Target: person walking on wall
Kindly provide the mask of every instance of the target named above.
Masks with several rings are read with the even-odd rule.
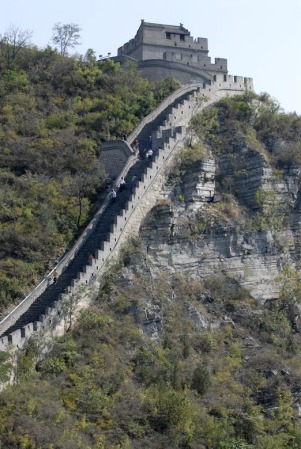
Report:
[[[132,187],[133,185],[135,188],[137,181],[137,176],[134,174],[131,180]]]
[[[139,142],[137,138],[134,142],[133,148],[135,153],[135,157],[136,155],[138,158],[139,152]]]
[[[113,188],[111,192],[111,199],[113,203],[117,201],[116,200],[117,194],[115,189]]]
[[[58,273],[57,271],[54,271],[53,276],[53,283],[56,284],[57,283]]]
[[[120,183],[119,187],[120,191],[122,191],[126,189],[126,183],[123,177],[122,177],[120,181]]]
[[[151,160],[153,156],[153,151],[151,148],[147,151],[146,155],[149,160]]]

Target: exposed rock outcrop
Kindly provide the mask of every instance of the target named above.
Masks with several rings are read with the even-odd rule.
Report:
[[[298,264],[300,239],[300,166],[285,167],[279,172],[273,169],[266,156],[258,151],[244,146],[236,148],[232,154],[223,155],[215,160],[212,158],[195,164],[184,174],[180,188],[183,201],[164,202],[158,205],[149,213],[140,229],[140,235],[156,270],[172,272],[180,271],[189,277],[203,279],[214,274],[223,273],[237,280],[242,287],[247,288],[256,299],[263,301],[277,297],[279,293],[279,284],[278,277],[286,264],[294,267]],[[171,187],[169,195],[173,200],[178,197],[179,187]],[[222,198],[220,202],[212,203],[218,196]]]

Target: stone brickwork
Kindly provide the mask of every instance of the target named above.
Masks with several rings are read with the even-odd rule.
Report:
[[[61,302],[67,299],[68,296],[75,295],[82,287],[91,288],[91,284],[98,282],[107,261],[111,258],[112,254],[116,254],[125,238],[121,239],[129,219],[139,203],[149,189],[153,182],[158,168],[164,165],[166,154],[173,149],[172,144],[175,140],[173,139],[167,139],[167,150],[161,156],[159,155],[153,166],[148,168],[143,178],[138,184],[126,208],[116,219],[109,237],[107,241],[103,242],[102,247],[98,250],[95,258],[92,263],[87,265],[83,272],[79,273],[77,279],[73,281],[68,290],[68,294],[60,294],[60,300],[51,308],[46,309],[45,314],[40,316],[40,321],[31,323],[7,336],[0,337],[0,350],[5,349],[6,345],[10,343],[21,348],[32,333],[37,332],[45,332],[59,324],[63,320]],[[46,288],[51,278],[51,272],[19,305],[17,308],[1,321],[0,326],[0,335],[4,333],[28,308]],[[81,246],[84,240],[97,224],[98,220],[108,201],[108,197],[107,199],[94,218],[72,249],[55,268],[59,275],[63,271],[70,260],[76,257],[76,253]],[[159,106],[157,112],[160,113],[163,108],[177,97],[176,93],[173,93],[170,100],[165,100],[164,104]],[[129,167],[129,163],[127,161],[123,172],[119,173],[119,177],[124,176]],[[130,141],[135,138],[136,132],[135,129],[130,137]],[[178,93],[179,96],[184,92],[182,87]],[[156,113],[154,112],[151,115],[152,118]],[[143,121],[147,123],[147,117]],[[142,129],[138,125],[137,130]],[[124,145],[123,141],[120,146]]]
[[[149,23],[142,21],[135,37],[118,49],[118,56],[128,56],[140,60],[148,60],[153,59],[170,60],[185,64],[192,64],[199,65],[215,71],[227,73],[227,60],[223,58],[217,58],[214,65],[211,63],[211,59],[208,55],[208,40],[205,38],[199,38],[195,39],[191,36],[189,31],[181,25],[180,26],[168,25]]]
[[[117,255],[120,248],[130,235],[137,234],[147,212],[156,204],[157,200],[165,198],[164,188],[166,168],[176,153],[177,149],[185,145],[186,129],[192,115],[225,96],[235,95],[244,93],[246,84],[240,79],[225,79],[222,75],[213,86],[207,85],[184,86],[175,92],[147,117],[141,123],[131,134],[128,138],[129,142],[133,141],[146,123],[164,110],[168,104],[174,104],[175,99],[179,98],[186,92],[196,89],[187,100],[183,100],[174,106],[163,122],[153,134],[153,144],[156,149],[160,148],[158,155],[148,168],[132,194],[125,208],[116,218],[112,225],[109,237],[96,252],[96,256],[72,282],[68,289],[53,306],[46,309],[38,322],[30,323],[7,336],[0,337],[0,350],[4,350],[9,343],[21,348],[29,337],[34,333],[39,331],[43,335],[50,332],[52,334],[57,327],[61,325],[63,318],[63,301],[81,292],[83,288],[90,290],[99,284],[106,264],[112,257]],[[0,336],[5,332],[37,297],[39,292],[46,288],[50,277],[45,277],[38,287],[10,314],[0,323]],[[60,273],[76,255],[84,240],[98,222],[99,218],[107,203],[108,197],[106,201],[70,252],[64,257],[56,269]],[[124,151],[128,151],[130,156],[119,176],[124,176],[129,168],[129,162],[132,158],[130,149],[126,150],[127,145],[122,142]]]
[[[129,158],[129,157],[133,156],[134,152],[127,142],[120,140],[122,141],[112,141],[103,143],[100,150],[100,156],[101,160],[104,165],[106,172],[112,180],[116,179],[124,168]]]
[[[213,63],[209,56],[208,43],[208,39],[199,37],[195,39],[191,36],[189,31],[180,24],[179,26],[149,23],[142,20],[141,24],[137,32],[135,37],[118,49],[118,55],[114,59],[124,64],[129,58],[138,61],[138,66],[144,76],[151,81],[159,81],[169,76],[173,76],[182,84],[195,82],[204,83],[209,85],[215,83],[217,75],[227,76],[228,72],[227,63],[227,59],[223,58],[215,58]],[[253,88],[251,79],[249,77],[249,89]]]

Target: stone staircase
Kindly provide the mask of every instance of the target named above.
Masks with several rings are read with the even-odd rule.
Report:
[[[183,86],[168,98],[154,111],[141,122],[128,138],[129,145],[137,138],[141,149],[148,149],[151,135],[154,153],[152,161],[146,159],[138,160],[132,155],[128,160],[116,181],[117,186],[122,176],[125,178],[127,188],[123,191],[118,193],[116,202],[112,202],[108,195],[102,206],[73,247],[62,259],[50,274],[6,317],[0,323],[0,350],[5,350],[9,343],[22,349],[26,340],[36,331],[45,332],[61,324],[63,319],[63,312],[62,305],[64,300],[79,293],[82,288],[88,288],[99,283],[104,267],[111,256],[117,254],[121,245],[129,235],[137,232],[144,216],[148,209],[154,205],[157,197],[152,191],[159,191],[162,185],[163,174],[165,166],[179,145],[182,145],[186,134],[186,128],[197,105],[198,99],[207,98],[201,109],[227,95],[242,94],[246,89],[229,91],[229,86],[218,85],[214,88],[192,84],[188,86]],[[53,284],[52,277],[54,270],[59,274],[57,282]],[[88,260],[90,254],[94,256],[93,261]],[[135,186],[132,181],[135,174],[136,180]]]
[[[116,230],[122,233],[124,219],[129,207],[134,208],[134,203],[140,200],[139,191],[141,196],[146,187],[145,180],[154,177],[158,160],[163,164],[166,154],[160,157],[159,150],[158,141],[162,147],[164,142],[168,144],[170,137],[176,136],[176,129],[171,133],[164,133],[168,127],[168,118],[175,108],[185,105],[195,90],[193,86],[190,91],[181,95],[165,108],[143,127],[137,136],[141,147],[146,149],[149,145],[149,136],[155,133],[157,138],[153,141],[154,155],[152,161],[145,159],[138,159],[126,172],[121,174],[125,179],[127,188],[123,191],[118,191],[116,201],[112,202],[107,198],[105,203],[90,232],[86,231],[86,235],[65,267],[56,267],[59,274],[56,284],[51,277],[46,278],[44,288],[32,302],[28,301],[27,307],[19,313],[11,314],[0,323],[0,350],[4,348],[7,343],[12,343],[21,347],[26,339],[34,332],[40,329],[53,314],[53,308],[57,309],[55,313],[60,315],[60,301],[74,290],[76,284],[90,284],[103,267],[107,258],[113,251],[117,241]],[[136,184],[131,183],[134,175],[136,179]],[[93,255],[93,260],[89,262],[89,255]]]
[[[192,93],[195,89],[193,89],[187,93],[186,92],[169,105],[151,122],[144,126],[143,130],[139,133],[138,138],[140,149],[144,150],[149,148],[150,136],[152,137],[153,150],[155,150],[165,142],[167,141],[169,137],[174,137],[175,130],[172,130],[171,125],[168,125],[170,118],[173,117],[173,112],[174,110],[184,106],[185,102],[189,102],[191,97]],[[168,129],[170,131],[164,134],[163,131]],[[162,135],[161,140],[159,135]]]

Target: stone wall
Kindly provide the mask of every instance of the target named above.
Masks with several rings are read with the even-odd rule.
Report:
[[[242,77],[233,77],[232,82],[228,75],[227,59],[223,58],[215,58],[213,63],[208,54],[208,41],[204,38],[200,38],[194,39],[190,34],[190,32],[181,25],[177,26],[149,23],[142,21],[135,37],[118,49],[118,56],[112,59],[114,59],[122,64],[129,58],[137,61],[139,69],[145,77],[151,81],[160,81],[169,76],[175,77],[181,84],[194,83],[199,83],[212,84],[220,74],[224,77],[223,82],[228,81],[229,88],[236,88],[235,84],[239,84],[245,83],[248,89],[252,91],[253,87],[251,78],[245,78],[243,82],[238,82],[237,78],[243,79]]]
[[[185,145],[186,128],[193,113],[201,110],[225,95],[234,95],[244,92],[244,89],[237,90],[207,89],[198,86],[200,90],[173,108],[171,112],[155,134],[155,145],[160,143],[161,147],[158,155],[143,177],[138,183],[125,209],[117,216],[112,228],[108,241],[103,242],[102,247],[96,252],[96,256],[90,264],[86,266],[83,272],[79,273],[77,279],[73,281],[66,294],[61,295],[61,302],[76,294],[83,288],[88,288],[99,283],[106,264],[112,257],[117,255],[122,244],[133,234],[137,234],[147,212],[156,204],[157,200],[164,197],[165,170],[179,147]],[[31,323],[8,336],[0,338],[0,350],[4,350],[9,342],[21,348],[32,333],[39,331],[47,332],[63,320],[60,301],[52,308],[48,308],[38,323]],[[70,258],[76,257],[76,253],[87,233],[91,232],[92,227],[96,225],[102,210],[100,209],[74,247],[56,268],[59,273]],[[29,295],[24,302],[0,323],[0,331],[2,335],[20,315],[26,302],[31,303],[31,295]],[[138,135],[143,125],[143,121],[130,136],[130,142]],[[170,100],[165,100],[165,104],[159,107],[164,108],[169,101],[173,102],[177,95],[173,93]],[[40,285],[46,288],[48,281],[47,276]],[[163,143],[162,135],[171,129],[171,134],[167,133]],[[191,85],[186,89],[191,91]],[[150,118],[145,118],[146,123]],[[185,87],[180,89],[182,93]],[[157,113],[162,109],[158,108]],[[124,176],[125,172],[119,175]],[[206,93],[206,102],[204,97]]]
[[[112,180],[117,179],[119,175],[126,165],[129,158],[134,155],[134,152],[128,143],[122,140],[112,141],[103,143],[100,149],[100,158],[104,165],[106,172]]]
[[[178,80],[181,84],[196,83],[207,83],[211,80],[208,74],[202,73],[197,69],[193,67],[187,67],[175,62],[171,61],[166,61],[150,60],[139,63],[138,67],[142,74],[147,79],[152,82],[158,81],[162,81],[168,77],[173,77]]]
[[[72,248],[59,262],[53,269],[39,284],[33,291],[29,293],[23,301],[8,315],[0,322],[0,336],[14,324],[19,317],[27,310],[44,291],[47,287],[51,279],[52,274],[55,270],[60,275],[72,259],[73,259],[85,240],[97,224],[100,217],[108,202],[109,198],[106,199],[104,203],[95,215],[93,219]],[[128,141],[132,143],[145,125],[151,121],[165,109],[169,105],[173,103],[177,98],[182,96],[186,92],[197,89],[197,86],[190,85],[188,86],[182,86],[178,91],[174,92],[158,106],[158,108],[142,120],[142,121],[129,136]],[[128,144],[122,141],[114,141],[107,144],[104,144],[105,150],[109,152],[109,148],[113,148],[115,152],[120,151],[120,157],[122,161],[123,169],[117,176],[115,172],[114,173],[117,177],[116,183],[118,184],[119,179],[128,171],[135,159],[132,155],[129,158],[124,165],[124,155],[127,153],[132,154],[132,151],[128,148]],[[87,267],[87,272],[92,270],[88,267]],[[99,266],[97,263],[96,267],[98,271]],[[86,284],[89,282],[86,278]]]
[[[164,165],[166,156],[173,150],[180,138],[180,132],[177,137],[173,138],[168,138],[159,155],[154,162],[152,167],[148,168],[143,178],[138,184],[125,210],[116,219],[109,237],[108,241],[103,242],[102,247],[98,250],[95,258],[92,263],[86,266],[84,272],[78,274],[77,279],[72,282],[67,296],[76,294],[81,287],[89,287],[91,283],[98,282],[105,265],[112,255],[116,253],[128,234],[125,230],[128,229],[127,223],[129,219],[142,199],[149,190],[158,172]],[[58,302],[54,307],[46,310],[45,316],[41,316],[42,325],[38,323],[32,323],[8,336],[0,338],[0,350],[4,349],[7,344],[9,343],[22,347],[26,340],[33,332],[47,330],[49,325],[53,326],[54,318],[60,310],[60,305]],[[36,299],[41,288],[44,289],[48,286],[49,276],[42,281],[36,292],[36,289],[10,314],[0,323],[0,332],[3,334],[28,308]],[[55,268],[60,274],[65,265],[71,257],[75,257],[76,251],[80,246],[85,237],[97,223],[101,211],[99,211],[72,250],[60,264]],[[62,301],[66,300],[66,295],[62,293],[61,298]],[[187,107],[188,101],[182,103]],[[120,176],[125,175],[122,172]],[[106,203],[101,210],[105,207]]]
[[[207,38],[200,38],[194,39],[183,25],[177,26],[149,23],[142,21],[135,37],[118,49],[118,55],[115,59],[123,64],[125,58],[134,59],[138,61],[140,69],[145,77],[152,81],[158,81],[163,79],[167,76],[174,76],[182,83],[201,81],[210,82],[214,74],[222,73],[226,75],[228,72],[227,59],[223,58],[215,58],[213,63],[209,54]]]

